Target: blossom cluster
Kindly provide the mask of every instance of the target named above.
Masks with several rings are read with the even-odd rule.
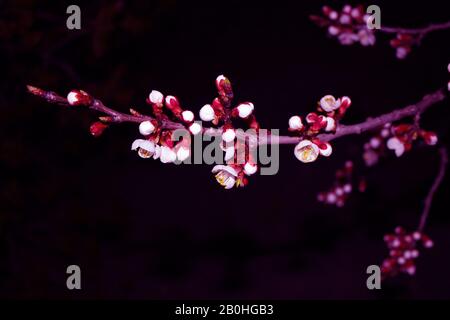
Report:
[[[368,142],[364,144],[364,152],[363,157],[367,166],[372,166],[379,162],[380,157],[386,154],[386,150],[391,150],[399,157],[412,148],[414,141],[421,139],[427,145],[435,145],[438,141],[437,135],[434,132],[421,129],[415,124],[405,124],[393,125],[387,122],[379,132],[372,137]]]
[[[344,5],[340,11],[335,10],[328,6],[322,6],[322,16],[313,15],[309,16],[311,20],[321,27],[326,27],[329,35],[332,37],[336,37],[342,45],[350,45],[358,42],[364,46],[371,46],[375,44],[376,39],[374,34],[374,30],[367,28],[367,24],[370,18],[370,15],[366,14],[362,5],[360,5],[353,7],[350,5]]]
[[[301,141],[294,147],[294,153],[298,160],[302,162],[307,163],[315,161],[319,155],[326,157],[330,156],[332,152],[332,146],[327,142],[322,141],[318,138],[318,134],[326,132],[331,133],[336,131],[338,121],[343,117],[346,111],[350,107],[351,103],[350,98],[345,96],[337,99],[331,95],[326,95],[319,100],[317,107],[317,111],[309,113],[304,119],[297,115],[293,116],[289,119],[289,131],[301,137]]]
[[[230,189],[234,187],[242,187],[248,184],[247,176],[255,174],[258,169],[257,161],[254,157],[251,149],[256,147],[250,145],[246,139],[238,139],[236,122],[247,124],[248,129],[253,129],[256,134],[259,130],[260,126],[254,114],[254,105],[250,102],[244,102],[233,106],[232,102],[234,95],[230,81],[225,76],[221,75],[216,78],[216,87],[218,92],[218,96],[214,98],[211,104],[204,105],[200,110],[199,114],[201,119],[206,122],[211,122],[213,127],[208,130],[220,129],[222,142],[220,146],[224,153],[224,158],[226,165],[216,165],[212,170],[218,183],[226,189]]]
[[[153,90],[145,101],[152,107],[153,118],[140,122],[139,127],[139,133],[143,136],[133,141],[131,149],[137,152],[140,157],[145,159],[149,158],[158,159],[163,163],[172,163],[178,160],[181,162],[190,157],[190,135],[185,135],[175,142],[172,136],[175,129],[168,129],[163,126],[164,121],[171,119],[175,121],[185,128],[190,134],[195,135],[201,133],[202,129],[201,125],[195,120],[193,111],[183,109],[178,99],[174,96],[169,95],[165,96],[159,91]],[[109,117],[101,117],[99,122],[94,123],[90,128],[92,135],[97,136],[105,127],[105,122],[108,123]],[[68,100],[70,104],[78,103],[78,92],[72,91],[68,96]],[[131,108],[132,115],[143,116]]]
[[[397,50],[396,51],[396,57],[399,59],[404,59],[411,51],[413,45],[418,43],[419,41],[417,37],[412,34],[401,33],[397,33],[395,38],[391,39],[390,42],[391,47],[392,47]]]
[[[320,192],[317,196],[317,200],[320,202],[331,205],[334,205],[338,207],[343,207],[350,196],[355,189],[357,189],[361,192],[365,192],[365,180],[361,180],[357,181],[354,177],[354,165],[352,161],[347,161],[342,169],[337,170],[335,175],[336,179],[332,188],[324,192]]]
[[[200,123],[195,121],[195,117],[192,111],[183,109],[177,97],[171,95],[165,96],[160,92],[152,89],[146,101],[152,108],[154,119],[144,121],[139,124],[139,132],[143,137],[135,140],[132,144],[131,149],[137,151],[140,157],[158,159],[163,163],[172,163],[178,160],[181,162],[190,157],[191,147],[191,142],[190,135],[183,135],[177,143],[173,137],[174,129],[163,128],[162,124],[164,120],[171,118],[177,122],[184,125],[191,135],[196,135],[202,133],[202,127]]]
[[[426,235],[419,231],[415,231],[411,233],[407,233],[403,227],[396,227],[394,234],[388,234],[384,236],[384,240],[389,250],[389,257],[384,260],[381,266],[381,273],[383,279],[394,276],[400,273],[405,273],[410,275],[414,275],[416,271],[416,266],[415,261],[419,255],[418,245],[420,244],[423,248],[429,248],[433,247],[433,241]]]
[[[366,14],[362,5],[352,6],[347,4],[343,6],[341,10],[335,10],[328,6],[322,6],[322,16],[315,15],[311,15],[310,19],[320,27],[326,27],[329,35],[336,38],[343,45],[351,45],[355,43],[359,43],[364,46],[372,46],[376,43],[375,29],[367,28],[372,19],[371,15]],[[419,33],[408,33],[399,31],[395,33],[395,37],[390,40],[390,46],[396,50],[396,58],[403,59],[410,53],[413,46],[419,44],[422,35]]]
[[[177,97],[170,95],[165,96],[157,90],[152,90],[146,101],[152,108],[152,117],[145,116],[130,108],[131,115],[146,118],[139,125],[139,132],[143,136],[133,141],[131,149],[136,151],[140,157],[158,159],[163,163],[182,162],[191,156],[191,135],[196,135],[205,131],[200,123],[195,121],[195,115],[191,110],[183,109]],[[230,81],[221,74],[216,80],[216,87],[219,95],[209,104],[204,105],[199,112],[200,119],[206,122],[211,122],[221,134],[221,148],[224,152],[224,159],[227,165],[216,165],[212,171],[215,175],[216,180],[227,190],[235,186],[245,186],[248,182],[247,176],[253,175],[258,169],[256,161],[249,150],[250,146],[247,142],[243,142],[237,139],[234,119],[239,119],[248,125],[248,128],[258,131],[260,127],[254,115],[254,105],[250,102],[243,102],[232,108],[233,93]],[[81,90],[72,90],[67,96],[67,102],[73,106],[91,106],[95,100],[88,94]],[[90,126],[90,131],[93,136],[100,136],[113,119],[109,116],[104,116]],[[189,134],[183,135],[179,141],[174,141],[174,131],[184,127]],[[173,128],[168,128],[163,124],[169,122],[179,124]],[[214,127],[206,130],[214,131]]]

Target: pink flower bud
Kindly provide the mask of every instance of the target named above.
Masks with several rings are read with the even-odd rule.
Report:
[[[202,126],[197,122],[192,123],[189,127],[189,130],[193,135],[197,135],[198,134],[202,131]]]
[[[155,128],[155,127],[151,121],[145,121],[139,124],[139,130],[142,135],[149,135],[154,132]]]
[[[109,126],[103,123],[104,122],[96,121],[98,122],[94,122],[90,127],[90,133],[95,137],[101,136],[100,135],[104,132],[103,131]]]
[[[345,4],[342,10],[343,13],[351,13],[352,9],[352,6],[347,4],[346,6]]]
[[[387,128],[383,128],[380,133],[380,134],[383,138],[387,138],[390,134],[390,130]]]
[[[371,46],[375,44],[376,40],[375,36],[374,36],[373,32],[367,29],[361,29],[358,33],[359,40],[362,46]]]
[[[45,97],[46,93],[47,92],[37,87],[31,86],[32,85],[27,85],[27,90],[32,94],[39,97]]]
[[[331,155],[332,153],[332,149],[331,145],[327,142],[321,142],[316,145],[319,147],[319,153],[323,156],[327,157]]]
[[[352,192],[352,185],[350,184],[345,184],[343,189],[346,194],[347,192],[347,194]]]
[[[333,95],[327,95],[321,98],[319,103],[321,108],[326,112],[331,112],[339,108],[341,104],[340,100],[336,100]]]
[[[165,104],[168,109],[172,111],[175,116],[179,117],[182,111],[180,104],[177,98],[173,96],[166,96],[165,100]]]
[[[194,116],[193,112],[189,110],[186,110],[181,113],[182,118],[185,122],[189,122],[188,123],[193,121],[194,120]]]
[[[406,269],[406,272],[410,275],[414,275],[416,271],[416,269],[415,265],[410,265],[412,266],[408,266]]]
[[[329,192],[331,193],[328,193],[326,197],[326,201],[328,204],[332,204],[336,203],[337,199],[337,197],[335,193]]]
[[[422,136],[424,140],[427,145],[436,145],[438,141],[438,139],[437,135],[433,132],[423,132]]]
[[[70,105],[75,106],[90,106],[93,102],[93,100],[91,96],[87,93],[81,90],[74,90],[70,91],[67,97],[67,100]]]
[[[351,22],[351,18],[349,14],[342,14],[339,19],[339,22],[342,24],[350,24]]]
[[[336,20],[338,17],[339,16],[337,12],[333,10],[331,12],[330,10],[328,17],[332,20]]]
[[[219,75],[216,79],[216,86],[218,91],[223,91],[227,92],[231,90],[231,83],[228,78],[227,78],[223,75]]]
[[[371,147],[374,149],[375,149],[379,148],[381,144],[381,140],[377,137],[373,137],[372,139],[371,137],[370,143],[369,141]]]
[[[335,36],[339,34],[340,30],[338,27],[332,25],[328,27],[328,33],[333,36]]]
[[[233,141],[235,138],[236,137],[235,130],[231,128],[228,128],[227,130],[226,128],[222,134],[222,137],[223,141],[228,142],[226,143]]]
[[[406,58],[406,56],[410,53],[411,49],[410,47],[402,46],[401,46],[396,49],[396,56],[398,59],[402,59]]]
[[[351,17],[355,19],[361,18],[362,14],[361,10],[358,9],[360,8],[353,8],[351,11]]]
[[[149,95],[149,100],[151,103],[161,105],[163,103],[164,97],[162,93],[158,91],[154,90],[153,89]]]
[[[250,102],[246,102],[246,103],[239,104],[236,108],[239,116],[241,118],[248,118],[252,113],[254,109],[254,105]]]
[[[391,137],[393,138],[388,139],[387,144],[387,148],[395,151],[396,156],[399,157],[404,153],[405,149],[405,145],[396,137]]]
[[[322,7],[322,11],[325,16],[329,16],[330,14],[333,10],[331,7],[325,5],[323,6]]]
[[[427,236],[426,235],[422,235],[422,236],[421,240],[424,247],[426,248],[430,248],[434,246],[434,244],[432,240]]]
[[[340,108],[344,110],[344,111],[348,108],[349,108],[351,104],[351,100],[348,96],[344,96],[338,100],[340,100]]]
[[[419,231],[415,231],[412,236],[413,236],[413,239],[417,241],[421,239],[422,236],[420,232]]]
[[[289,120],[289,129],[292,130],[300,130],[304,127],[301,118],[298,116],[292,116]]]
[[[249,176],[254,174],[255,173],[256,173],[258,167],[257,166],[257,165],[253,163],[247,162],[244,166],[244,170],[245,174]]]
[[[215,116],[214,109],[209,104],[205,104],[200,110],[199,115],[202,121],[211,121],[213,120]]]

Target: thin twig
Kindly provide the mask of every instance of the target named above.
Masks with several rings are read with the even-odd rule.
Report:
[[[430,24],[429,26],[421,28],[408,28],[394,27],[390,27],[382,26],[379,30],[386,33],[392,33],[413,34],[418,34],[423,36],[424,35],[430,32],[435,31],[441,30],[450,29],[450,21],[438,24]]]
[[[434,196],[439,187],[442,182],[445,175],[448,161],[448,156],[446,148],[443,147],[439,149],[440,159],[440,165],[438,173],[426,197],[425,202],[418,229],[419,231],[423,231],[426,224],[427,218],[428,218]]]
[[[97,99],[93,99],[92,104],[88,108],[105,114],[110,117],[109,122],[116,123],[128,122],[141,123],[141,122],[154,119],[153,117],[145,115],[132,115],[119,112],[104,105],[103,102]],[[31,86],[27,86],[28,91],[33,94],[46,100],[47,102],[63,106],[71,107],[66,98],[59,95],[54,92],[47,91]],[[185,127],[179,123],[168,120],[163,119],[161,124],[163,128],[168,129],[178,129]]]

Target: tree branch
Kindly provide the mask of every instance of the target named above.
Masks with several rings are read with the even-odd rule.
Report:
[[[359,134],[382,127],[384,124],[392,122],[408,117],[419,115],[435,104],[443,100],[446,96],[444,90],[440,89],[435,92],[425,96],[417,103],[374,118],[370,118],[361,123],[352,125],[338,125],[337,129],[335,133],[319,134],[318,137],[321,141],[330,141],[346,135]],[[112,109],[106,106],[99,99],[93,99],[93,103],[88,108],[105,114],[110,117],[110,122],[116,123],[129,122],[140,123],[144,121],[154,119],[153,117],[139,114],[125,114]],[[55,93],[42,90],[36,87],[28,86],[28,90],[33,94],[42,98],[51,103],[66,106],[70,106],[66,98],[62,97]],[[292,136],[285,136],[270,135],[259,137],[258,144],[296,144],[303,138]],[[163,129],[181,129],[185,127],[182,124],[165,119],[163,119],[161,124]],[[221,135],[221,129],[209,128],[203,128],[204,133],[210,135]]]
[[[433,31],[443,30],[448,29],[450,29],[450,21],[438,24],[430,24],[429,26],[421,28],[410,28],[392,27],[388,27],[382,26],[379,30],[386,33],[392,33],[413,34],[418,34],[422,37],[427,34]]]
[[[440,167],[437,175],[429,191],[425,200],[424,208],[422,213],[418,229],[418,231],[422,232],[426,224],[427,218],[428,218],[434,196],[439,187],[442,182],[446,172],[446,168],[448,163],[448,156],[446,148],[444,147],[439,149],[440,159]]]
[[[440,89],[433,93],[427,95],[422,98],[422,100],[415,104],[407,106],[401,109],[395,110],[389,113],[373,118],[369,118],[365,121],[361,123],[352,125],[338,125],[337,129],[335,133],[321,134],[317,137],[322,141],[330,141],[347,135],[356,134],[360,134],[364,132],[373,130],[382,127],[384,124],[393,122],[408,117],[416,116],[421,114],[433,105],[445,99],[446,96],[444,90]],[[282,136],[269,136],[266,140],[260,139],[260,144],[268,143],[291,144],[297,144],[301,139],[300,137]]]
[[[95,111],[101,112],[110,117],[109,122],[116,123],[129,122],[140,123],[149,120],[153,120],[154,118],[150,116],[138,114],[127,114],[119,112],[104,105],[103,102],[97,99],[93,99],[92,104],[88,108]],[[68,103],[67,99],[55,93],[56,92],[45,91],[39,88],[28,85],[27,88],[29,92],[46,100],[47,102],[63,106],[73,107]],[[178,129],[185,127],[179,123],[168,120],[163,119],[161,124],[163,129]]]
[[[376,129],[384,125],[384,124],[394,122],[407,117],[411,117],[416,115],[421,114],[433,105],[445,99],[446,96],[444,90],[440,89],[433,93],[424,96],[419,102],[377,117],[368,119],[364,122],[357,124],[348,126],[342,125],[338,127],[335,134],[323,134],[319,135],[319,139],[326,141],[330,141],[346,135],[357,134]]]

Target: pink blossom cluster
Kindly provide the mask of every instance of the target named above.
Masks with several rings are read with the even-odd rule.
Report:
[[[248,184],[247,176],[255,174],[258,169],[257,161],[253,158],[250,146],[247,140],[243,141],[237,137],[236,130],[241,128],[236,125],[237,122],[240,125],[245,124],[247,128],[254,130],[255,134],[259,132],[260,126],[254,114],[254,105],[250,102],[244,102],[233,106],[232,101],[234,96],[231,84],[228,78],[220,74],[216,80],[216,86],[218,93],[218,97],[214,98],[211,104],[207,104],[200,109],[200,118],[206,122],[212,122],[213,128],[220,129],[222,133],[221,136],[222,139],[221,148],[224,152],[224,159],[227,165],[216,165],[212,170],[218,183],[226,189],[230,189],[234,187],[242,187]]]
[[[224,153],[224,159],[227,165],[216,165],[212,170],[217,181],[226,189],[230,189],[236,186],[245,186],[248,182],[247,176],[253,175],[258,169],[256,161],[249,150],[250,146],[247,141],[243,142],[237,139],[234,120],[240,119],[240,123],[244,123],[251,129],[258,133],[260,126],[254,115],[254,105],[250,102],[243,102],[232,108],[233,93],[230,81],[221,74],[215,82],[218,93],[217,97],[213,99],[212,103],[204,105],[199,112],[200,119],[206,122],[212,122],[214,128],[207,129],[221,133],[221,148]],[[163,163],[172,163],[176,161],[182,162],[191,156],[191,135],[196,135],[205,131],[200,123],[195,121],[194,112],[182,108],[178,98],[171,95],[164,96],[160,91],[152,90],[146,101],[152,108],[153,117],[145,117],[150,120],[142,121],[139,125],[139,132],[143,136],[133,141],[131,149],[136,151],[140,157],[158,159]],[[80,90],[72,90],[67,97],[67,102],[73,106],[91,106],[95,101],[89,94]],[[104,116],[90,126],[90,131],[93,136],[100,136],[112,120],[111,116]],[[183,136],[178,141],[174,141],[174,131],[184,127],[189,134]],[[130,108],[130,113],[134,116],[143,117],[136,111]],[[178,124],[171,127],[165,126],[168,122]],[[40,91],[34,94],[41,95]]]
[[[322,15],[311,15],[310,18],[317,26],[327,28],[329,36],[337,38],[342,45],[351,45],[355,43],[359,43],[364,46],[373,46],[376,41],[375,33],[377,29],[369,29],[367,24],[371,22],[372,17],[365,13],[363,5],[352,6],[347,4],[340,10],[336,10],[328,6],[322,6]],[[389,30],[387,32],[396,34],[394,38],[390,40],[390,46],[396,50],[396,57],[403,60],[411,51],[413,46],[419,44],[424,33],[416,32],[410,32],[399,29],[397,30]],[[382,28],[381,31],[387,31]]]
[[[411,233],[407,233],[403,227],[396,227],[394,234],[388,234],[384,236],[384,240],[389,250],[389,257],[384,260],[381,266],[382,279],[394,276],[400,273],[406,273],[410,275],[414,275],[416,271],[416,266],[415,261],[419,255],[418,244],[425,248],[429,248],[433,247],[433,241],[426,235],[419,231],[415,231]]]
[[[309,113],[304,120],[298,115],[292,116],[289,120],[289,131],[301,137],[301,141],[294,147],[294,153],[298,160],[307,163],[315,161],[319,155],[327,157],[331,155],[332,151],[332,147],[329,142],[324,142],[317,138],[318,134],[326,132],[330,133],[336,131],[338,121],[341,119],[351,104],[350,98],[345,96],[337,99],[331,95],[326,95],[319,100],[317,107],[317,111]]]
[[[216,85],[218,96],[209,104],[204,105],[200,110],[200,119],[206,122],[212,122],[213,127],[208,130],[220,129],[222,136],[222,142],[220,146],[224,153],[224,159],[227,165],[216,165],[212,170],[218,183],[226,189],[230,189],[234,187],[242,187],[248,184],[247,176],[255,174],[258,170],[258,166],[250,151],[250,144],[246,141],[242,141],[237,138],[236,131],[239,127],[236,126],[236,122],[247,124],[248,129],[253,129],[256,134],[259,130],[260,126],[254,114],[254,105],[250,102],[244,102],[232,107],[232,101],[234,96],[230,81],[225,76],[221,75],[216,78]]]
[[[398,158],[401,156],[412,148],[414,141],[420,139],[427,145],[435,145],[438,141],[437,135],[434,132],[421,129],[415,124],[405,124],[393,125],[388,123],[375,135],[368,142],[364,144],[364,152],[363,157],[367,166],[372,166],[378,163],[381,156],[385,155],[387,150],[393,150]]]
[[[163,163],[172,163],[176,161],[183,161],[190,157],[190,136],[183,136],[177,144],[172,137],[174,130],[163,128],[162,123],[164,120],[173,119],[185,126],[192,135],[196,135],[202,132],[202,127],[198,122],[194,122],[194,113],[189,110],[184,110],[181,106],[179,100],[174,96],[169,95],[165,97],[160,91],[152,90],[146,101],[152,108],[154,119],[141,122],[139,125],[139,132],[143,137],[135,140],[132,144],[131,150],[137,150],[139,157],[158,159]]]
[[[186,128],[188,132],[193,135],[199,134],[202,130],[201,124],[194,122],[194,115],[192,111],[183,109],[180,104],[179,100],[175,97],[169,95],[165,97],[159,91],[153,90],[147,99],[147,103],[151,105],[154,118],[144,121],[139,124],[139,131],[143,138],[136,139],[132,144],[131,149],[136,151],[140,157],[158,159],[163,163],[172,163],[177,160],[182,161],[186,160],[190,155],[190,135],[183,136],[178,142],[173,141],[172,136],[174,129],[170,129],[164,128],[162,124],[166,120],[172,119]],[[67,97],[68,103],[73,106],[89,106],[94,103],[92,99],[86,92],[79,90],[72,90]],[[100,121],[94,122],[90,127],[90,131],[93,136],[100,136],[112,120],[110,116],[100,117]],[[134,115],[142,116],[136,111],[132,109],[129,111]]]
[[[330,6],[322,6],[322,16],[311,15],[310,19],[320,27],[326,27],[330,36],[337,38],[342,45],[350,45],[358,42],[364,46],[371,46],[375,44],[376,39],[373,30],[367,28],[367,23],[370,18],[370,16],[366,14],[362,5],[360,5],[353,7],[347,4],[340,11],[332,9]]]
[[[365,181],[363,180],[356,181],[354,177],[354,165],[352,161],[347,161],[342,169],[337,170],[335,175],[336,179],[332,188],[324,192],[320,192],[317,196],[317,200],[320,202],[331,205],[334,205],[338,207],[343,207],[350,196],[355,189],[357,189],[361,192],[365,192]]]
[[[418,43],[418,37],[411,34],[399,33],[397,33],[395,38],[390,40],[390,44],[395,50],[396,48],[396,57],[399,59],[404,59],[411,51],[413,45]]]

